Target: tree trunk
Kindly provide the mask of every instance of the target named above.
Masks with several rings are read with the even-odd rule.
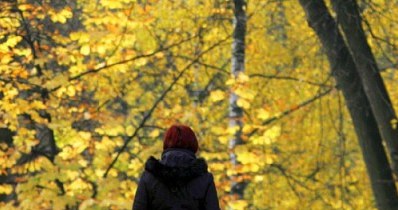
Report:
[[[366,165],[377,207],[384,210],[392,210],[397,208],[398,204],[398,199],[396,187],[393,179],[392,174],[382,142],[381,136],[377,128],[377,124],[364,90],[354,62],[344,41],[342,36],[339,32],[337,25],[327,9],[324,1],[318,0],[299,0],[306,13],[309,25],[313,28],[325,49],[331,68],[332,73],[337,83],[338,88],[342,90],[349,112],[351,116]]]
[[[234,17],[233,21],[234,29],[233,33],[232,56],[232,65],[231,72],[236,78],[240,73],[244,71],[245,51],[245,44],[246,22],[246,4],[244,0],[234,0]],[[230,147],[230,156],[233,167],[235,167],[238,163],[236,156],[233,150],[235,146],[242,143],[242,139],[241,137],[243,124],[242,120],[243,112],[242,108],[237,105],[238,97],[233,91],[230,96],[229,115],[229,128],[235,128],[236,130],[233,136],[230,140],[229,149]],[[238,198],[243,198],[244,183],[238,183],[235,181],[236,177],[232,177],[231,193],[238,196]]]
[[[398,175],[398,129],[393,129],[396,123],[396,114],[393,107],[376,62],[370,47],[368,44],[364,31],[361,25],[361,18],[358,6],[355,0],[332,0],[333,6],[337,14],[337,20],[343,31],[350,51],[355,63],[367,96],[368,97],[380,131],[382,136],[386,143],[389,150],[393,171],[395,175]]]

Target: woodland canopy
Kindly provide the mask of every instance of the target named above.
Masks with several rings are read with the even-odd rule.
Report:
[[[222,209],[244,210],[287,209],[369,209],[392,210],[398,206],[396,182],[398,171],[398,122],[395,111],[398,107],[398,18],[398,0],[95,0],[0,0],[0,209],[131,209],[136,188],[146,160],[151,156],[159,157],[162,151],[162,135],[171,124],[179,123],[191,126],[198,136],[200,148],[197,155],[205,158],[214,177]]]

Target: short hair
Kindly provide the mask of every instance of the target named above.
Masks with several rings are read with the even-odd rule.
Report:
[[[198,142],[195,134],[191,128],[187,126],[183,125],[172,125],[167,131],[164,136],[163,147],[164,150],[171,148],[176,148],[187,149],[193,151],[195,154],[198,150]]]

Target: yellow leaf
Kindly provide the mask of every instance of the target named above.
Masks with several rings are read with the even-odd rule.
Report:
[[[270,115],[269,112],[265,111],[267,110],[262,109],[258,109],[257,114],[258,112],[257,116],[259,119],[264,120],[269,119]]]
[[[250,138],[250,142],[251,142],[255,145],[269,145],[271,143],[271,139],[267,137],[261,136],[254,136],[256,137],[252,137]]]
[[[229,127],[227,128],[227,132],[229,135],[233,135],[240,129],[239,126],[232,126],[234,127]]]
[[[158,137],[160,133],[158,129],[156,129],[152,131],[149,135],[150,137],[154,138]]]
[[[237,79],[239,82],[248,82],[249,80],[249,76],[248,76],[242,72],[240,72]]]
[[[231,86],[235,84],[235,82],[236,82],[234,78],[232,78],[228,79],[225,83],[227,86]]]
[[[245,124],[242,129],[242,132],[245,133],[249,133],[253,130],[253,126],[249,124]]]
[[[239,96],[245,99],[249,100],[253,100],[255,96],[255,92],[242,86],[239,86],[234,92]]]
[[[74,41],[78,41],[80,43],[86,43],[90,41],[90,34],[85,33],[81,32],[72,32],[74,33],[70,33],[70,39]]]
[[[248,202],[245,200],[235,200],[228,203],[229,208],[233,209],[234,210],[245,210],[248,205]]]
[[[27,4],[18,4],[18,9],[22,10],[20,11],[25,11],[30,10],[34,8],[33,5]]]
[[[75,96],[76,94],[76,90],[74,86],[68,86],[66,90],[66,94],[71,97]]]
[[[22,37],[21,36],[17,36],[11,35],[9,36],[8,36],[6,41],[5,42],[0,44],[0,51],[2,52],[6,52],[10,50],[8,49],[15,47],[22,39]]]
[[[9,54],[3,54],[0,59],[0,63],[3,64],[9,64],[9,61],[10,63],[13,59],[11,55]],[[1,49],[1,45],[0,47]]]
[[[118,0],[101,0],[101,4],[105,7],[107,7],[111,9],[118,9],[123,8],[123,2],[122,2]]]
[[[3,184],[1,185],[0,186],[0,194],[7,194],[5,195],[11,194],[11,193],[13,189],[11,185]]]
[[[80,53],[83,55],[89,55],[90,53],[90,46],[87,44],[86,44],[82,46],[80,50]]]
[[[212,91],[210,95],[210,100],[213,102],[215,102],[223,100],[225,97],[225,93],[223,91],[219,90],[214,90],[216,91]]]
[[[81,131],[80,133],[79,131],[79,135],[82,139],[86,140],[90,140],[91,138],[91,133],[89,132],[85,132]]]
[[[250,106],[249,100],[248,102],[247,100],[243,98],[239,98],[237,101],[237,105],[242,108],[245,109],[246,109],[250,108],[251,104]]]
[[[98,45],[96,48],[97,52],[101,55],[105,54],[106,50],[107,49],[105,45]]]
[[[220,143],[225,145],[229,143],[229,138],[226,136],[220,136],[218,139]]]
[[[281,132],[281,127],[279,126],[275,126],[271,127],[272,128],[266,130],[263,134],[263,136],[267,137],[271,139],[275,139],[276,137],[280,136]]]
[[[10,89],[4,92],[4,96],[10,98],[12,98],[16,96],[16,94],[17,96],[19,92],[18,91],[16,88],[11,88],[13,89]]]
[[[22,56],[27,57],[31,55],[31,50],[27,48],[25,49],[14,49],[15,54],[18,55]]]
[[[265,162],[270,165],[271,164],[275,161],[274,160],[271,156],[268,155],[267,157],[266,155]]]
[[[45,87],[49,89],[52,89],[68,82],[68,78],[67,76],[63,74],[60,74],[58,75],[52,79],[45,83]]]
[[[94,205],[95,204],[95,200],[91,198],[89,199],[84,201],[80,204],[79,209],[84,210],[89,209],[89,207]]]
[[[143,66],[149,61],[147,59],[143,58],[139,59],[135,62],[135,65],[138,67]]]
[[[36,100],[30,103],[30,104],[32,108],[34,107],[36,109],[45,109],[46,107],[46,105],[41,101]]]
[[[132,125],[128,125],[125,130],[126,134],[130,136],[132,135],[135,129]]]
[[[241,152],[239,153],[237,152],[238,155],[237,156],[238,161],[242,163],[243,164],[253,163],[258,161],[258,156],[255,154],[251,152],[245,151],[247,152]]]
[[[262,175],[257,175],[254,177],[254,181],[256,182],[260,182],[264,180],[264,176]]]
[[[66,8],[60,11],[55,11],[50,12],[50,17],[53,22],[55,22],[66,23],[67,19],[71,18],[73,15],[70,8]]]

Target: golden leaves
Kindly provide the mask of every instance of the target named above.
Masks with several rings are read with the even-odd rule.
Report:
[[[121,8],[125,7],[124,2],[126,2],[126,0],[101,0],[100,2],[102,6],[106,7],[110,9],[123,9]],[[132,2],[134,2],[133,0]]]
[[[71,8],[67,7],[59,11],[50,10],[49,12],[51,20],[54,22],[58,22],[63,24],[66,23],[67,19],[69,19],[73,17],[73,12],[72,14]]]
[[[210,95],[210,100],[213,102],[215,102],[223,100],[226,96],[225,92],[221,90],[214,90],[216,91],[212,91]]]
[[[14,35],[10,35],[6,37],[5,42],[0,43],[0,53],[4,53],[10,51],[10,49],[14,48],[22,39],[22,38],[23,37]]]
[[[87,44],[83,45],[80,49],[80,53],[83,55],[87,55],[86,56],[90,54],[90,46]]]
[[[0,63],[3,64],[9,64],[13,59],[11,54],[0,53],[1,57],[0,58]]]
[[[238,154],[237,157],[238,161],[243,164],[254,163],[252,162],[257,162],[257,157],[259,156],[255,154],[255,153],[247,151],[242,151],[236,150],[234,151]]]
[[[249,78],[245,73],[241,72],[240,72],[237,77],[232,76],[229,80],[226,81],[226,85],[231,86],[231,92],[237,95],[238,96],[237,103],[238,106],[243,108],[244,109],[249,109],[251,106],[251,101],[253,101],[255,97],[256,93],[250,88],[249,83]]]
[[[73,41],[78,41],[80,44],[89,42],[90,40],[90,34],[88,33],[83,32],[79,31],[77,32],[73,32],[69,34],[70,39]]]
[[[238,106],[243,108],[246,109],[250,108],[250,102],[247,100],[243,98],[239,98],[237,101],[237,104]]]
[[[149,137],[154,138],[158,137],[160,133],[159,129],[154,129],[154,130],[150,132]]]
[[[6,184],[0,184],[0,194],[5,194],[7,195],[12,193],[13,189],[12,185]]]
[[[57,87],[61,86],[68,83],[68,76],[65,74],[61,74],[63,73],[56,75],[55,77],[50,80],[47,81],[44,85],[45,87],[49,89],[53,89]]]
[[[53,9],[50,4],[32,5],[26,2],[17,6],[24,12],[27,23],[39,32],[40,46],[36,42],[39,57],[33,60],[32,50],[18,34],[26,34],[15,15],[7,14],[0,18],[0,25],[9,35],[0,37],[0,77],[13,82],[0,81],[0,124],[17,132],[12,150],[5,143],[0,146],[7,154],[0,155],[0,164],[12,169],[22,152],[29,153],[31,147],[39,143],[34,131],[22,128],[17,119],[18,114],[29,113],[35,121],[46,123],[36,110],[46,110],[52,117],[51,128],[54,132],[57,146],[60,150],[53,163],[44,158],[14,170],[25,175],[16,190],[22,209],[64,209],[67,204],[70,208],[93,209],[126,209],[130,207],[137,183],[129,180],[136,180],[142,172],[145,161],[150,155],[160,155],[162,146],[161,135],[162,129],[175,122],[186,123],[194,126],[200,145],[200,155],[208,161],[210,171],[214,174],[220,198],[225,201],[224,206],[234,209],[293,209],[297,201],[286,178],[303,196],[300,201],[311,209],[323,209],[325,201],[329,203],[339,197],[325,189],[322,178],[328,177],[328,186],[341,186],[348,189],[344,198],[356,210],[372,204],[366,199],[371,192],[362,186],[364,179],[333,184],[336,167],[327,167],[336,163],[333,154],[339,152],[335,147],[335,126],[327,120],[320,126],[318,119],[328,119],[329,108],[333,119],[337,119],[334,113],[339,113],[335,99],[331,98],[326,110],[315,107],[266,125],[262,124],[314,91],[314,86],[302,85],[306,80],[321,81],[328,75],[324,73],[327,66],[313,37],[303,22],[304,15],[295,10],[297,3],[293,1],[283,1],[288,24],[287,28],[279,27],[280,20],[272,12],[280,9],[276,2],[248,1],[248,8],[262,8],[251,15],[246,42],[246,72],[229,78],[231,48],[229,43],[218,46],[195,62],[190,73],[183,75],[169,94],[162,99],[147,123],[157,128],[145,128],[130,142],[107,179],[102,178],[107,167],[125,141],[125,136],[131,136],[152,105],[173,80],[179,71],[200,52],[231,33],[232,25],[227,23],[232,17],[231,1],[207,1],[168,1],[102,0],[98,1],[78,0],[75,8]],[[352,141],[346,141],[345,160],[355,165],[347,168],[350,174],[344,178],[365,175]],[[228,126],[229,120],[228,100],[231,94],[238,96],[237,105],[244,109],[242,120],[244,128]],[[230,189],[231,176],[239,177],[235,181],[245,180],[249,183],[244,200],[232,201],[225,198]],[[19,97],[35,86],[49,90],[49,97],[42,101],[40,94],[34,93],[29,99]],[[162,50],[154,55],[108,68],[107,65],[152,52],[156,49]],[[243,144],[233,150],[228,147],[232,135],[241,130]],[[299,182],[313,172],[311,167],[317,165],[326,166],[316,174],[316,181]],[[187,92],[192,81],[202,93],[194,99]],[[68,195],[58,196],[60,191],[54,181],[58,177],[64,184]],[[104,69],[72,81],[68,79],[88,70]],[[230,161],[230,152],[235,152],[241,165],[234,167]],[[46,30],[41,20],[53,20],[54,31]],[[193,36],[194,38],[166,50],[161,48]],[[278,40],[274,30],[286,31],[286,40]],[[252,74],[274,74],[275,78],[250,78]],[[281,163],[290,177],[284,177],[275,167]],[[66,31],[72,18],[79,23],[79,27]],[[348,138],[354,138],[352,128],[344,127]],[[97,196],[91,199],[94,190],[89,181],[97,184]],[[33,64],[41,66],[43,75],[39,77]],[[376,35],[382,36],[382,30],[375,30]],[[372,24],[379,18],[369,18]],[[301,81],[286,80],[286,78],[296,78]],[[307,186],[317,192],[304,190]],[[396,126],[396,121],[392,121],[390,126]],[[0,187],[0,192],[10,190]],[[393,35],[397,31],[386,30]],[[24,174],[31,170],[36,174]],[[358,189],[362,197],[355,194]],[[391,81],[391,89],[396,92]],[[386,24],[386,17],[381,22]]]
[[[266,110],[262,108],[261,108],[257,110],[257,116],[256,114],[257,118],[259,118],[261,120],[266,120],[270,118],[270,113]]]
[[[245,200],[233,200],[228,203],[228,207],[231,209],[236,210],[243,210],[247,209],[248,204],[249,205],[247,201]]]
[[[250,140],[254,145],[269,145],[274,142],[275,142],[278,137],[279,137],[281,133],[281,129],[280,126],[273,126],[270,128],[265,130],[262,135],[256,136],[251,137]]]
[[[18,95],[19,92],[17,88],[11,86],[13,85],[10,84],[6,84],[5,87],[1,88],[0,86],[2,93],[3,91],[4,97],[3,95],[4,99],[11,99]]]

